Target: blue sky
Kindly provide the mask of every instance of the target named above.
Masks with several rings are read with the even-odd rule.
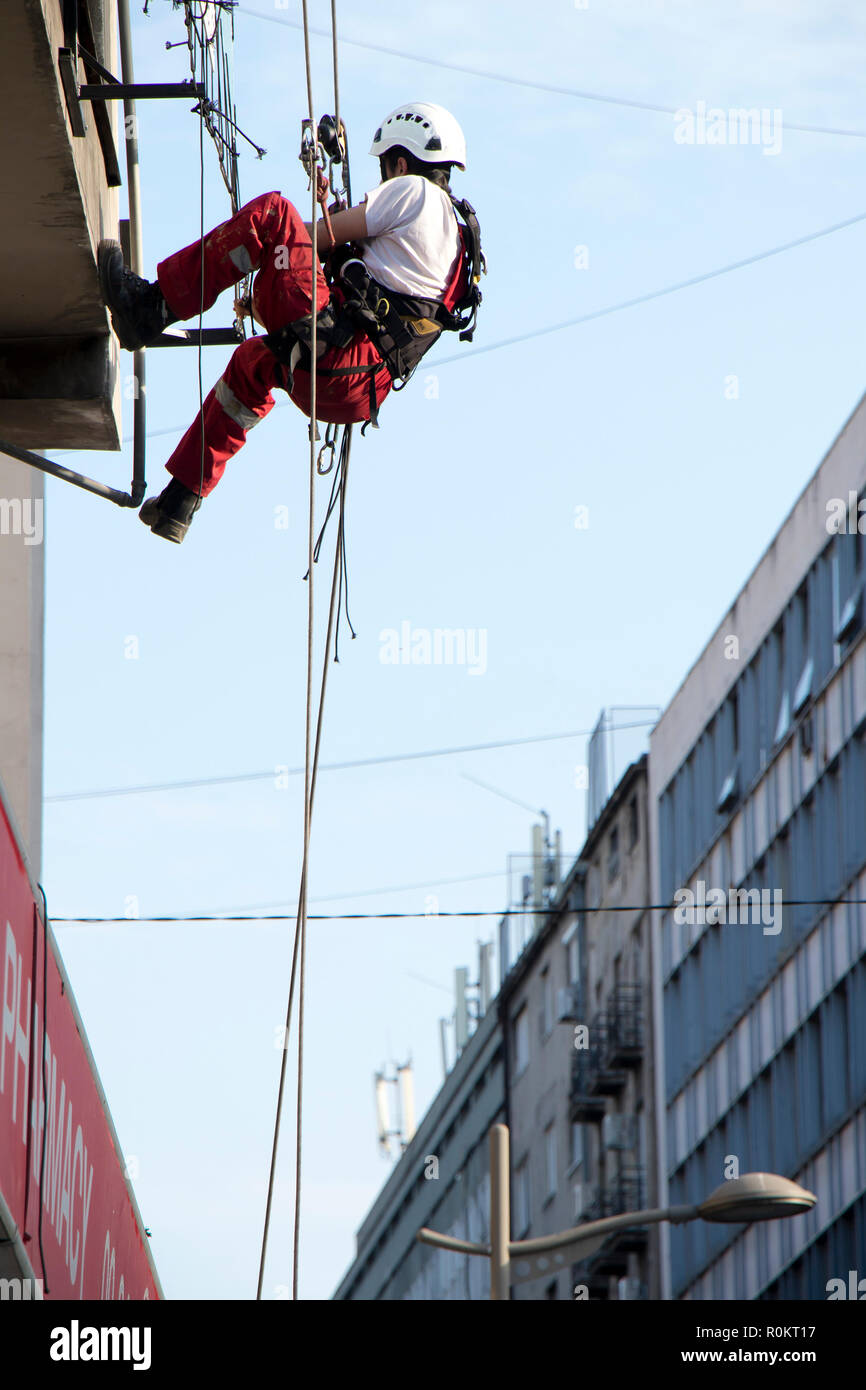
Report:
[[[329,675],[323,763],[592,728],[603,705],[666,705],[864,389],[864,223],[714,280],[577,327],[436,367],[459,348],[445,340],[353,453],[347,521],[351,612],[358,634]],[[476,349],[646,294],[864,214],[865,138],[789,131],[784,122],[866,131],[860,64],[866,17],[853,2],[608,0],[419,5],[341,0],[341,92],[356,198],[378,181],[368,142],[382,115],[403,100],[434,100],[452,109],[466,130],[470,163],[454,184],[479,210],[489,266]],[[229,467],[180,548],[155,539],[131,514],[47,479],[46,795],[250,772],[304,761],[307,446],[302,416],[284,399]],[[236,1299],[255,1292],[290,957],[290,924],[145,924],[56,928],[116,1122],[167,1296]],[[328,1298],[354,1254],[354,1233],[389,1171],[376,1149],[372,1073],[412,1054],[420,1115],[441,1083],[437,1019],[451,1011],[454,966],[473,964],[496,918],[310,923],[308,953],[301,1296]],[[508,854],[529,852],[532,815],[466,780],[465,773],[548,812],[572,854],[583,841],[585,795],[574,786],[584,738],[320,774],[311,848],[310,911],[422,911],[432,890],[442,911],[503,908]],[[301,858],[302,778],[271,781],[46,804],[43,878],[52,915],[176,914],[294,905]],[[277,189],[308,206],[297,150],[305,100],[301,37],[298,4],[244,3],[236,20],[234,89],[240,124],[269,154],[241,156],[242,196]],[[139,104],[147,269],[198,235],[198,124],[183,101]],[[675,109],[756,107],[782,113],[782,146],[678,144],[673,115],[465,75],[448,64]],[[149,489],[198,406],[196,353],[172,351],[148,355],[148,424]],[[403,624],[486,633],[486,668],[382,663],[380,633]],[[137,80],[179,80],[187,75],[181,14],[154,0],[132,12]],[[275,1298],[291,1280],[292,1107],[287,1108],[264,1294]],[[132,466],[124,455],[68,456],[72,465],[126,487]],[[206,147],[206,224],[229,214],[212,149]],[[331,110],[329,43],[313,38],[316,109]],[[221,375],[226,349],[204,352],[205,390]],[[415,62],[352,45],[351,39],[426,57]],[[311,0],[311,23],[327,27],[330,5]],[[316,587],[323,631],[328,559]],[[229,322],[228,297],[206,319]]]

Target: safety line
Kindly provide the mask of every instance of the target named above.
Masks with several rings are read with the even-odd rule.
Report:
[[[298,993],[298,1055],[296,1121],[296,1156],[292,1283],[292,1300],[298,1299],[299,1249],[302,1153],[303,1062],[306,944],[306,906],[312,802],[312,774],[311,759],[314,593],[315,498],[317,414],[318,216],[318,155],[312,81],[307,0],[302,0],[305,67],[311,139],[313,143],[310,169],[311,201],[311,333],[309,453],[308,599],[307,680],[305,731],[305,793],[304,840],[295,951],[300,952],[300,973]],[[288,1043],[289,1014],[287,1015],[286,1050]]]
[[[205,460],[205,431],[203,409],[203,357],[202,338],[205,291],[204,287],[205,273],[204,198],[204,111],[203,102],[199,102],[200,127],[199,134],[200,180],[200,293],[199,326],[197,353],[198,383],[200,409],[199,413],[200,433],[200,475],[199,498],[203,491]],[[203,46],[201,50],[202,64],[202,83],[205,79],[205,55]]]
[[[341,131],[340,112],[338,58],[337,24],[336,9],[336,0],[331,0],[331,22],[332,56],[335,117],[335,125],[337,134],[338,144]]]
[[[316,725],[315,752],[311,758],[314,638],[315,494],[317,424],[318,209],[318,147],[312,86],[307,0],[302,0],[310,143],[311,227],[311,300],[308,558],[308,611],[304,786],[304,837],[301,876],[278,1095],[256,1299],[261,1300],[274,1186],[291,1019],[296,978],[298,982],[298,1046],[295,1190],[293,1240],[292,1299],[298,1300],[302,1156],[303,1085],[303,1049],[306,951],[307,891],[312,810],[320,742],[338,576],[341,572],[343,531],[339,526],[335,548],[335,561]],[[348,446],[341,481],[340,503],[342,520],[348,460]],[[334,65],[335,99],[337,85],[336,27],[334,33]]]

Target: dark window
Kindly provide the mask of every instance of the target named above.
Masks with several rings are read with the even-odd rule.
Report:
[[[826,1130],[841,1119],[848,1107],[847,1002],[844,984],[837,988],[821,1006],[821,1088],[823,1107],[823,1122]]]
[[[609,841],[608,864],[608,877],[609,881],[613,881],[618,875],[620,866],[619,861],[619,834],[618,827],[614,827],[610,834]]]

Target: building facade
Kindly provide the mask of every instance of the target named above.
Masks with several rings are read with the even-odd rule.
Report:
[[[0,1299],[155,1299],[163,1296],[121,1148],[39,887],[42,855],[44,476],[3,451],[4,447],[119,449],[119,350],[111,336],[95,273],[98,240],[118,235],[117,103],[96,103],[84,114],[76,94],[93,60],[117,70],[117,25],[115,0],[7,0],[1,13],[0,94],[6,186],[16,191],[0,232],[0,790]]]
[[[649,875],[646,755],[630,766],[600,810],[580,856],[561,880],[559,849],[551,847],[546,827],[536,826],[522,891],[498,929],[500,987],[359,1231],[357,1257],[334,1296],[338,1298],[488,1299],[488,1261],[417,1244],[420,1227],[483,1243],[489,1236],[489,1129],[499,1119],[510,1127],[511,1238],[518,1240],[565,1232],[581,1222],[655,1204],[655,1128],[653,1113],[650,959],[647,904]],[[634,1227],[613,1235],[587,1262],[511,1285],[515,1300],[632,1299],[659,1296],[658,1229]],[[438,1177],[432,1181],[428,1170],[433,1159]]]
[[[579,1012],[584,880],[582,869],[576,864],[555,893],[547,913],[538,919],[540,927],[512,965],[503,959],[504,975],[499,1002],[507,1051],[508,1122],[510,1131],[511,1190],[511,1236],[514,1241],[570,1229],[578,1219],[574,1212],[573,1185],[584,1164],[584,1130],[569,1119],[573,1047],[573,1022]],[[526,1300],[571,1298],[572,1292],[568,1269],[512,1287],[512,1298]]]
[[[652,902],[665,907],[653,916],[658,1142],[662,1165],[661,1205],[699,1201],[726,1178],[761,1169],[793,1178],[818,1195],[815,1210],[798,1218],[737,1227],[695,1222],[662,1233],[670,1256],[664,1296],[700,1299],[826,1299],[829,1280],[866,1270],[866,636],[863,623],[866,574],[866,405],[863,400],[853,414],[656,727],[650,747],[650,810],[654,840]]]
[[[508,1046],[508,1098],[512,1169],[512,1239],[529,1239],[565,1231],[581,1223],[655,1204],[652,1039],[646,1024],[651,1015],[647,901],[649,866],[647,806],[647,761],[645,755],[629,767],[606,802],[600,803],[583,850],[550,904],[542,930],[505,978],[501,1003]],[[613,1234],[591,1258],[566,1270],[513,1287],[514,1299],[630,1300],[656,1296],[659,1284],[657,1232],[636,1226]]]
[[[585,954],[580,970],[582,1018],[587,1026],[586,1047],[574,1050],[570,1099],[572,1123],[581,1122],[583,1159],[574,1193],[574,1218],[585,1221],[657,1205],[657,1173],[654,1111],[651,963],[649,924],[650,841],[647,808],[647,755],[629,767],[591,829],[581,856],[586,878]],[[591,1299],[658,1299],[660,1287],[658,1226],[626,1229],[611,1236],[601,1250],[574,1271],[575,1283],[584,1285]]]

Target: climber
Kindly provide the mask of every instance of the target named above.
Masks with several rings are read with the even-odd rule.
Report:
[[[344,264],[330,285],[317,265],[317,419],[333,423],[373,422],[395,379],[405,380],[444,328],[462,330],[470,338],[480,294],[476,286],[483,264],[477,220],[470,205],[455,199],[448,184],[453,166],[465,169],[465,140],[456,119],[440,106],[411,102],[390,113],[376,132],[370,153],[379,158],[381,181],[358,206],[330,213],[331,238],[324,218],[317,225],[319,255],[327,258],[338,246]],[[272,387],[284,388],[298,407],[309,416],[311,392],[312,229],[288,200],[275,192],[260,195],[204,238],[158,264],[156,282],[147,282],[126,268],[117,242],[102,242],[99,249],[100,284],[120,344],[131,351],[154,342],[169,325],[211,307],[220,292],[256,271],[250,308],[268,334],[243,341],[165,467],[172,476],[162,493],[143,502],[139,517],[157,535],[180,544],[196,511],[221,478],[226,462],[244,445],[247,431],[273,409]]]

